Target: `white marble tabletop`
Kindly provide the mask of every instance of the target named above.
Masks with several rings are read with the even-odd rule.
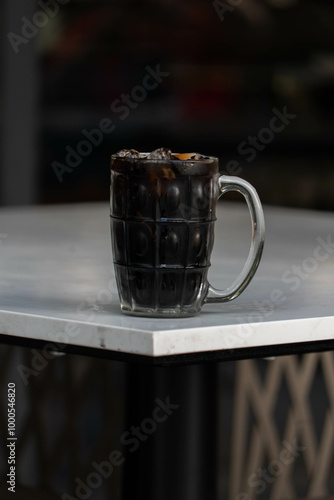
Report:
[[[193,318],[173,319],[150,319],[125,316],[120,310],[113,271],[110,243],[108,204],[102,204],[1,208],[0,213],[0,331],[2,335],[46,341],[56,346],[59,342],[72,345],[155,357],[223,350],[227,353],[239,349],[333,340],[334,336],[334,217],[332,213],[326,213],[265,207],[266,229],[266,242],[262,261],[255,277],[244,293],[231,303],[204,305],[201,315]],[[209,277],[214,286],[222,288],[230,284],[241,269],[248,253],[251,229],[246,205],[224,201],[219,205],[214,249]]]

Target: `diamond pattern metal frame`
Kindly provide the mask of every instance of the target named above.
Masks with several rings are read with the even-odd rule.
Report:
[[[11,346],[0,346],[0,386],[2,390],[2,402],[0,416],[1,443],[5,442],[7,435],[7,407],[4,393],[9,381],[13,380],[16,384],[17,440],[16,454],[17,458],[17,486],[23,485],[51,492],[74,494],[76,485],[75,480],[78,476],[84,481],[93,470],[92,461],[100,462],[107,459],[113,449],[122,449],[119,439],[121,432],[124,391],[121,363],[83,356],[67,355],[52,359],[34,375],[29,376],[26,386],[17,371],[19,364],[32,369],[34,356],[41,351],[27,349]],[[100,489],[98,498],[118,498],[118,491],[121,487],[122,469],[116,467],[110,480],[105,480]],[[5,446],[0,446],[0,469],[2,473],[7,470],[7,451]],[[36,498],[44,498],[36,494]]]
[[[231,446],[231,459],[229,499],[255,499],[260,497],[259,490],[264,488],[256,488],[254,478],[257,477],[260,486],[261,470],[277,471],[275,477],[267,475],[271,480],[262,479],[262,483],[267,481],[268,490],[266,499],[298,498],[296,466],[298,460],[303,460],[306,472],[303,482],[306,487],[306,498],[317,498],[333,495],[334,447],[334,352],[308,354],[301,356],[285,356],[268,362],[264,377],[260,376],[258,360],[246,360],[238,363],[233,416],[233,428]],[[315,427],[311,405],[315,402],[310,400],[310,391],[315,379],[317,368],[322,380],[318,380],[319,390],[325,390],[329,403],[326,408],[317,407],[314,411],[323,412],[323,422],[319,439]],[[284,380],[289,394],[286,394],[287,414],[282,437],[278,431],[275,410],[278,392]],[[285,445],[292,451],[296,445],[300,450],[293,463],[283,464],[276,470]],[[254,413],[254,421],[249,429],[250,410]]]

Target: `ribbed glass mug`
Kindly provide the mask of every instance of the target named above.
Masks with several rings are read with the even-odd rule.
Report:
[[[184,161],[177,159],[160,160],[143,158],[125,158],[113,155],[111,159],[111,196],[110,200],[111,234],[114,266],[121,307],[124,313],[141,316],[170,317],[192,316],[198,314],[205,303],[230,301],[242,293],[256,272],[263,250],[265,229],[263,212],[259,198],[254,188],[242,178],[219,175],[218,158],[212,157],[198,160]],[[231,287],[224,291],[213,288],[207,279],[214,239],[214,225],[216,218],[216,204],[219,197],[229,191],[238,191],[245,197],[250,212],[252,224],[252,240],[248,258],[242,271]]]

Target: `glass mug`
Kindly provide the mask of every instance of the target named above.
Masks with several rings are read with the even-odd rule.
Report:
[[[226,302],[236,298],[243,292],[255,274],[261,258],[264,243],[265,227],[261,203],[255,189],[243,179],[219,174],[218,158],[205,156],[198,160],[185,161],[178,159],[146,159],[143,152],[139,158],[120,157],[114,154],[111,158],[111,195],[110,199],[111,233],[114,267],[121,308],[124,313],[139,316],[164,317],[184,317],[198,314],[205,303]],[[245,197],[250,212],[252,224],[252,239],[248,258],[240,274],[231,286],[224,291],[216,289],[209,284],[207,277],[214,240],[214,225],[216,218],[216,204],[219,197],[229,191],[237,191]]]

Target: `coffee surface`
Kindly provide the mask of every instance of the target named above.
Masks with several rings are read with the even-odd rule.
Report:
[[[132,149],[124,149],[117,152],[115,156],[123,158],[129,158],[163,160],[173,160],[173,159],[186,161],[207,159],[208,157],[199,153],[172,153],[171,149],[165,148],[159,148],[149,153],[141,153],[136,150]]]

